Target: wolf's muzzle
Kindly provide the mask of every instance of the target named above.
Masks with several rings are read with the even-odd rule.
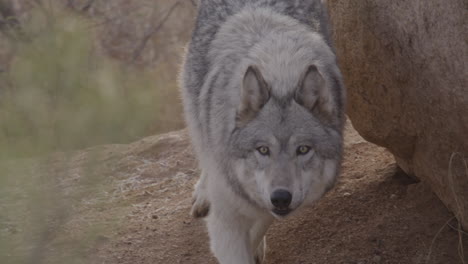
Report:
[[[288,214],[291,210],[290,208],[289,210],[289,206],[292,200],[292,194],[288,191],[283,189],[280,189],[276,190],[272,193],[270,198],[272,203],[274,207],[273,212],[276,214],[283,216]]]

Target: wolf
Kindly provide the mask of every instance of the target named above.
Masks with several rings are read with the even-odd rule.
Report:
[[[197,16],[191,39],[186,49],[180,77],[180,84],[185,116],[190,136],[201,171],[201,176],[195,186],[191,215],[205,218],[209,235],[211,251],[221,264],[247,264],[262,263],[265,257],[265,233],[275,219],[282,219],[303,207],[316,201],[332,188],[339,173],[342,156],[345,97],[345,89],[331,40],[328,18],[325,6],[320,0],[200,0],[198,4]]]

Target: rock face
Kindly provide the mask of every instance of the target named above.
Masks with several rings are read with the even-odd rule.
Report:
[[[453,211],[464,227],[468,229],[468,171],[466,164],[468,157],[468,3],[464,0],[432,0],[422,1],[404,0],[400,1],[372,0],[357,1],[351,0],[328,0],[328,6],[334,30],[333,34],[340,63],[348,90],[348,114],[355,128],[365,139],[389,149],[402,169],[407,173],[427,182],[443,202]]]

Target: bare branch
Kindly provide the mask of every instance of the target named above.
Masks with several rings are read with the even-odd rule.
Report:
[[[3,0],[0,0],[0,30],[10,29],[12,28],[16,28],[19,26],[19,22],[14,11],[12,5]]]
[[[81,11],[86,12],[90,9],[93,4],[94,4],[95,0],[88,0],[88,1],[85,5],[81,10]]]
[[[95,1],[96,0],[89,0],[81,7],[75,6],[75,1],[73,0],[67,0],[67,7],[73,10],[77,10],[81,12],[86,12],[91,8]]]
[[[176,8],[178,6],[181,4],[181,0],[179,0],[173,4],[161,20],[157,26],[147,31],[142,40],[138,46],[134,51],[132,61],[135,62],[140,56],[147,44],[147,43],[151,38],[153,36],[163,27],[165,23]]]
[[[66,3],[67,8],[74,9],[75,9],[74,2],[74,0],[67,0],[67,5]]]

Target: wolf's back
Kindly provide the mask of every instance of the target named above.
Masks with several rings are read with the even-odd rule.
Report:
[[[185,116],[195,150],[199,157],[204,156],[201,151],[209,144],[205,140],[212,130],[209,124],[213,123],[214,114],[219,113],[215,111],[212,113],[213,100],[212,94],[216,89],[203,89],[204,86],[213,86],[208,77],[214,72],[220,71],[224,68],[223,75],[218,80],[227,79],[234,67],[227,67],[227,61],[221,63],[212,61],[212,51],[216,50],[226,56],[227,52],[222,51],[224,46],[219,44],[223,37],[217,35],[221,27],[226,28],[233,25],[231,20],[228,26],[225,22],[231,17],[246,10],[252,10],[262,12],[266,10],[272,15],[277,13],[279,17],[287,17],[297,21],[314,32],[319,33],[325,41],[331,47],[327,25],[327,19],[326,12],[320,0],[200,0],[197,17],[191,40],[187,48],[181,76],[182,94]],[[232,56],[238,59],[247,53],[238,46],[231,49],[239,51]],[[247,42],[250,38],[245,34],[237,34]],[[268,34],[260,30],[253,35],[257,36]],[[228,61],[232,65],[236,60],[231,57]],[[225,46],[231,46],[238,42],[234,41]],[[262,28],[261,24],[253,28]]]
[[[331,46],[330,36],[326,21],[327,17],[326,11],[320,0],[200,0],[198,3],[198,13],[190,44],[189,44],[185,60],[185,70],[187,74],[184,80],[188,94],[193,98],[197,98],[202,85],[210,66],[207,55],[209,51],[210,45],[219,29],[226,19],[242,10],[247,5],[258,7],[267,7],[279,13],[293,18],[311,27],[313,31],[320,32],[326,41]]]

